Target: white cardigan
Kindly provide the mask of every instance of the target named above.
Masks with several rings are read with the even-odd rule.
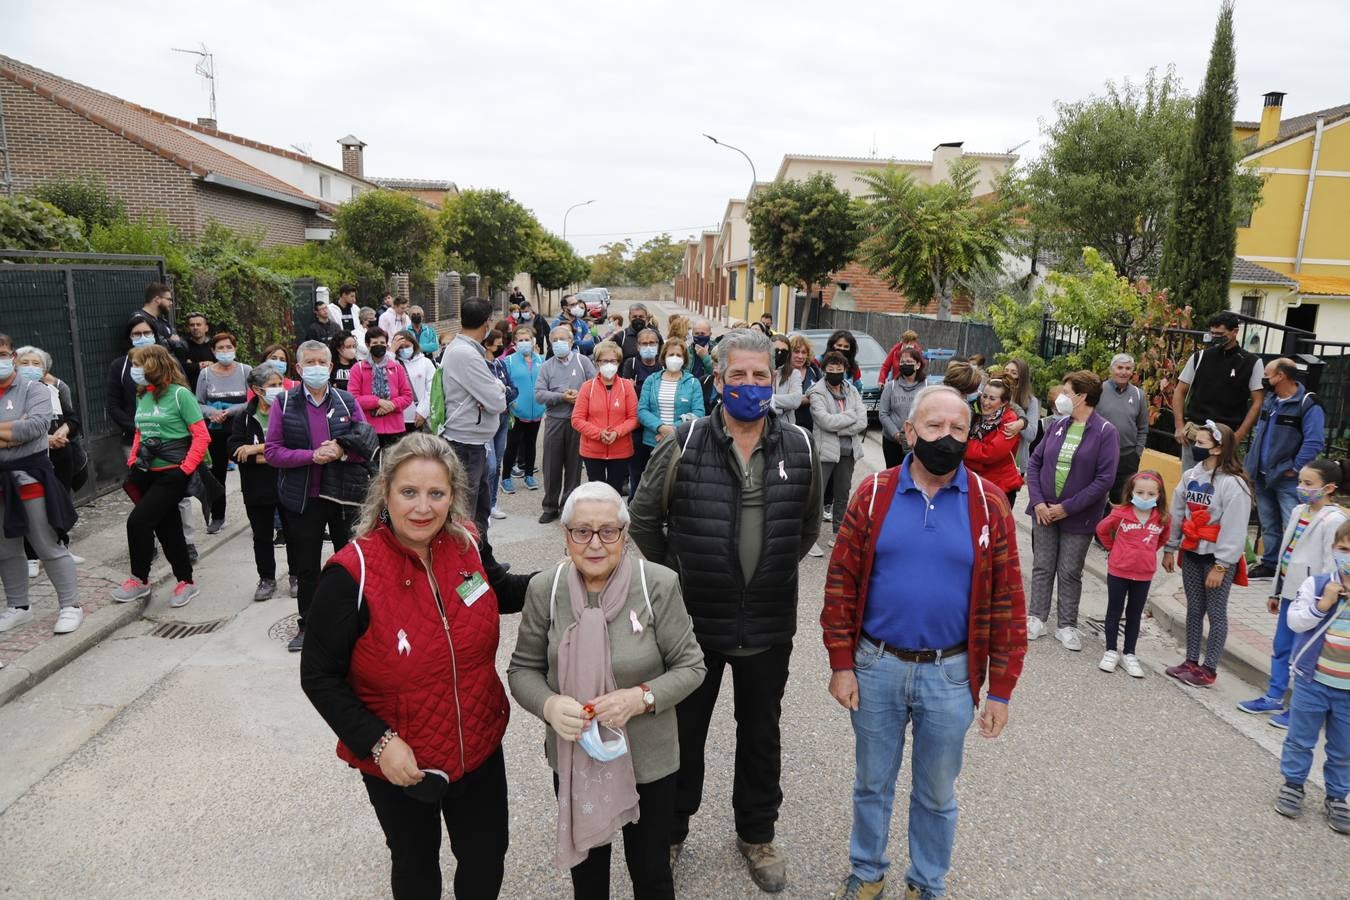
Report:
[[[1337,529],[1348,518],[1344,509],[1329,502],[1312,520],[1294,547],[1285,575],[1276,579],[1271,595],[1285,600],[1293,600],[1304,581],[1311,577],[1333,571],[1332,550]],[[1279,557],[1292,539],[1299,518],[1308,511],[1306,504],[1298,504],[1290,514],[1277,555],[1277,568],[1279,563]]]

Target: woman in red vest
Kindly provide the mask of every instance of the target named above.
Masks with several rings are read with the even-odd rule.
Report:
[[[328,560],[307,619],[300,680],[307,696],[338,736],[337,756],[359,771],[391,852],[393,897],[441,897],[439,850],[443,816],[457,863],[453,884],[458,898],[497,897],[508,843],[507,785],[501,745],[510,706],[495,665],[501,611],[519,612],[530,576],[508,576],[485,546],[481,555],[464,502],[464,470],[447,442],[428,434],[412,433],[383,452],[384,458],[352,541]]]

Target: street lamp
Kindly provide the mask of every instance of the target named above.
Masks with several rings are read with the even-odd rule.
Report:
[[[567,218],[571,211],[577,208],[589,205],[595,202],[594,199],[575,204],[567,208],[564,215],[562,233],[562,237],[565,241],[567,230]]]
[[[753,264],[754,254],[753,245],[748,233],[747,238],[748,253],[747,258],[747,283],[744,318],[748,321],[750,317],[750,303],[753,292],[754,281]],[[703,136],[715,144],[735,151],[743,156],[749,163],[752,173],[751,193],[758,181],[755,167],[752,159],[744,150],[721,141],[711,135],[703,133]],[[746,215],[748,228],[748,209],[749,193],[748,191],[746,200],[747,208]]]

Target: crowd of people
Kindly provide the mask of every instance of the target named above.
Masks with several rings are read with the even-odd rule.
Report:
[[[1297,816],[1320,730],[1327,731],[1327,814],[1333,829],[1350,832],[1350,611],[1350,524],[1332,497],[1350,472],[1324,457],[1322,410],[1287,358],[1260,365],[1236,344],[1237,320],[1219,313],[1184,371],[1172,405],[1178,439],[1191,459],[1168,501],[1163,476],[1140,466],[1150,427],[1149,404],[1124,353],[1103,373],[1071,371],[1040,402],[1027,360],[952,360],[939,380],[913,331],[888,355],[878,410],[884,467],[853,485],[869,430],[853,333],[835,331],[818,359],[804,335],[776,333],[769,316],[714,340],[710,321],[672,316],[663,335],[646,305],[630,304],[627,320],[568,297],[551,323],[518,295],[502,317],[481,297],[462,302],[459,333],[444,341],[405,300],[388,295],[381,311],[362,309],[351,286],[320,302],[299,346],[268,346],[253,366],[238,358],[239,340],[192,313],[176,333],[170,288],[153,284],[125,329],[129,349],[109,366],[108,409],[126,444],[130,575],[113,595],[120,602],[148,597],[156,543],[173,570],[172,607],[196,597],[194,529],[219,530],[226,514],[225,481],[235,469],[253,538],[259,602],[277,592],[276,546],[285,547],[303,691],[338,737],[338,757],[358,771],[389,848],[395,897],[439,896],[441,821],[451,837],[457,897],[496,897],[502,883],[510,820],[502,743],[512,698],[542,723],[558,804],[556,861],[580,897],[608,897],[610,844],[620,831],[635,897],[674,897],[674,871],[702,801],[708,728],[728,668],[737,729],[731,755],[736,842],[756,886],[773,893],[788,885],[788,854],[774,839],[782,792],[781,714],[796,626],[800,562],[830,552],[820,623],[830,662],[829,694],[849,711],[856,742],[850,869],[835,897],[877,898],[885,891],[889,826],[908,722],[914,725],[906,897],[941,896],[956,834],[956,783],[971,722],[989,739],[1003,732],[1028,643],[1051,631],[1067,651],[1082,651],[1079,606],[1086,555],[1095,539],[1108,553],[1107,647],[1097,667],[1146,677],[1135,646],[1156,567],[1180,568],[1187,602],[1186,657],[1166,674],[1200,689],[1216,682],[1232,584],[1273,577],[1270,606],[1278,621],[1267,693],[1240,706],[1287,729],[1277,810]],[[80,472],[79,418],[44,352],[0,336],[0,493],[6,527],[0,562],[8,602],[0,632],[28,622],[26,553],[47,569],[60,599],[59,633],[80,627],[76,561],[66,545]],[[498,492],[541,491],[539,523],[562,522],[567,559],[530,573],[511,573],[490,546]],[[495,667],[501,614],[522,616],[505,684]],[[1024,588],[1017,546],[1018,498],[1032,539],[1032,570]],[[1248,522],[1255,507],[1263,533],[1262,564],[1246,571]]]

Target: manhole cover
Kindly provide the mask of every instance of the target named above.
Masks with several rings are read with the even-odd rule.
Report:
[[[298,624],[299,616],[297,612],[285,617],[272,625],[267,632],[270,639],[289,642],[298,632]]]
[[[215,632],[225,624],[226,620],[223,619],[204,623],[165,622],[161,623],[151,632],[149,636],[170,639],[178,639],[208,634]]]

